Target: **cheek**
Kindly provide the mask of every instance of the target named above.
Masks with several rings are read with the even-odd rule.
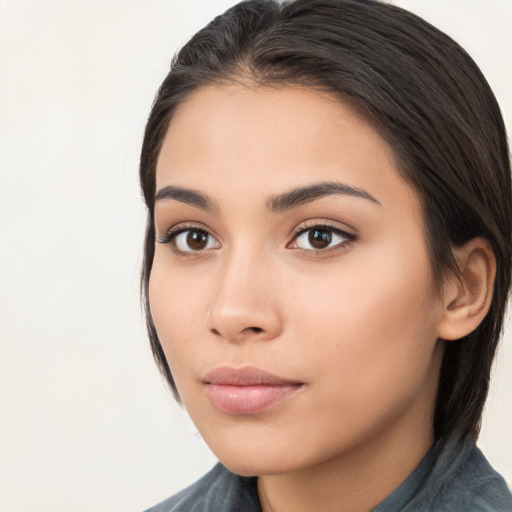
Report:
[[[198,287],[198,283],[190,281],[185,274],[172,271],[165,262],[165,258],[156,253],[149,282],[149,300],[151,313],[157,333],[173,376],[177,376],[176,371],[187,366],[189,362],[194,360],[194,352],[197,348],[193,341],[197,339],[197,325],[204,317],[204,296],[206,292],[205,288]]]
[[[387,253],[382,249],[379,260],[368,261],[361,253],[357,262],[347,260],[346,269],[339,268],[328,277],[319,275],[308,283],[308,295],[298,294],[295,304],[297,328],[308,348],[310,361],[315,373],[323,373],[331,382],[332,386],[349,391],[338,396],[354,403],[374,403],[371,395],[393,396],[414,392],[427,377],[437,339],[437,327],[441,303],[432,282],[429,263],[422,252],[405,254],[401,251],[389,251],[387,259],[382,256]]]

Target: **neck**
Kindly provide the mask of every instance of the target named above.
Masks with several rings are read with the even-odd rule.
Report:
[[[397,429],[396,425],[389,431],[364,444],[314,466],[284,474],[260,476],[258,480],[258,491],[263,512],[309,512],[313,510],[322,510],[322,512],[367,512],[373,509],[399,486],[417,467],[434,442],[433,430],[429,425],[431,421],[424,422]]]
[[[437,385],[443,353],[443,344],[438,344],[435,354],[436,363],[432,368],[433,376],[427,382],[415,401],[399,416],[390,421],[388,425],[375,426],[375,432],[367,431],[361,434],[362,442],[352,441],[350,448],[340,449],[330,458],[324,459],[320,463],[308,465],[290,472],[270,475],[263,475],[258,478],[258,492],[263,512],[310,512],[315,509],[324,512],[369,512],[378,505],[403,483],[417,467],[434,443],[433,418],[437,392]]]

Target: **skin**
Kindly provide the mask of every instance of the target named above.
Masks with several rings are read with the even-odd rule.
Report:
[[[169,127],[157,164],[157,192],[170,186],[191,189],[208,198],[208,209],[186,195],[156,200],[155,219],[157,241],[149,291],[151,310],[157,331],[183,403],[202,436],[221,461],[235,473],[258,476],[258,490],[264,511],[367,511],[382,501],[413,471],[433,443],[432,419],[443,347],[438,341],[444,313],[443,294],[435,283],[425,243],[420,197],[398,172],[393,152],[377,132],[348,106],[326,94],[297,87],[266,88],[239,84],[203,87],[182,104]],[[302,384],[296,393],[258,414],[228,414],[219,410],[208,397],[203,375],[222,365],[234,367],[253,366]],[[298,188],[320,183],[341,183],[367,193],[371,198],[342,193],[329,194],[277,212],[268,207],[272,198]],[[329,247],[313,250],[307,233],[296,237],[296,232],[324,224],[332,237]],[[205,248],[187,245],[187,235],[198,229],[207,234]],[[169,240],[169,229],[190,230]],[[332,229],[345,231],[349,236],[332,233]]]

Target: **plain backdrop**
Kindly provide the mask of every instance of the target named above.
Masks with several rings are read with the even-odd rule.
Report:
[[[138,511],[157,502],[196,479],[216,462],[183,412],[173,401],[151,359],[139,303],[139,271],[145,212],[139,194],[137,176],[138,155],[145,121],[155,92],[166,73],[172,55],[194,32],[235,2],[225,0],[0,0],[0,512]],[[483,69],[497,95],[509,126],[512,114],[511,38],[512,0],[396,0],[400,4],[421,15],[460,41]],[[512,483],[512,346],[507,334],[496,369],[480,443],[491,462]]]

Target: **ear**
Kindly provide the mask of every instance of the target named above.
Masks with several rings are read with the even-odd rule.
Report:
[[[496,260],[490,244],[486,239],[478,237],[469,241],[464,245],[453,250],[454,256],[459,269],[459,274],[450,273],[445,279],[443,285],[443,310],[438,329],[438,337],[445,340],[455,340],[463,337],[475,330],[487,314],[492,301],[496,271]]]

